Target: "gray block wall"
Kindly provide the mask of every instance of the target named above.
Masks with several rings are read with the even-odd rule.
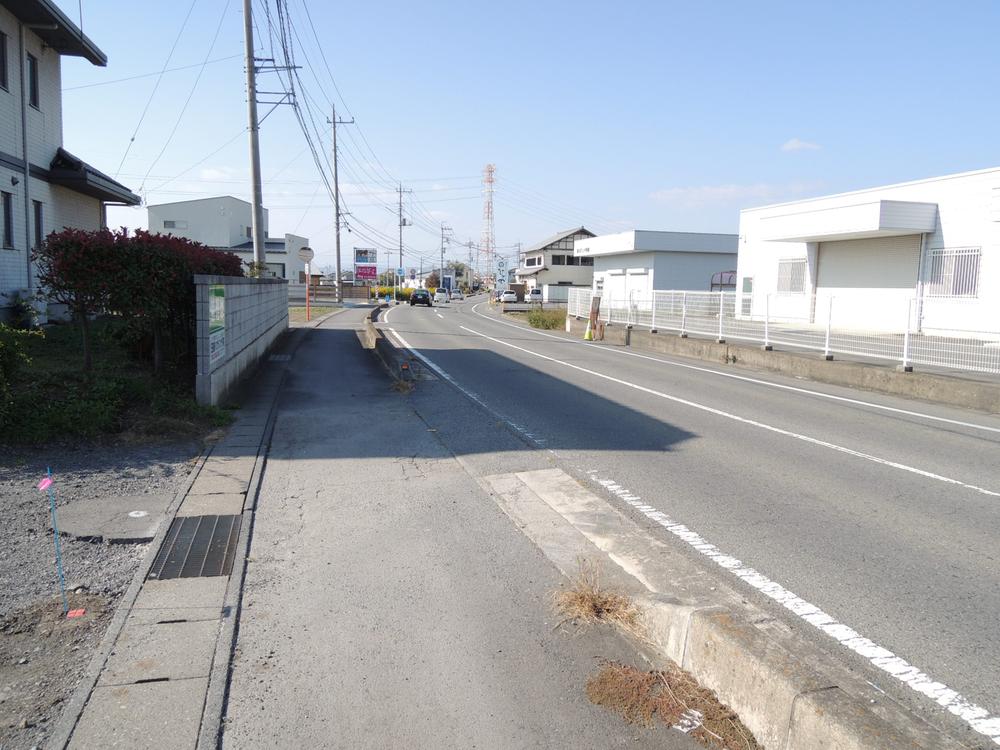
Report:
[[[288,286],[286,280],[200,275],[195,275],[194,280],[196,290],[197,352],[196,397],[199,403],[206,405],[217,405],[221,403],[233,385],[265,355],[277,339],[288,327]],[[225,288],[225,354],[219,361],[210,364],[209,349],[209,286],[221,283]]]

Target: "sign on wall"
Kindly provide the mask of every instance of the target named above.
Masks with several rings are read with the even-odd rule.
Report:
[[[209,308],[209,361],[212,365],[224,358],[226,349],[225,344],[225,286],[214,284],[209,286],[208,296]]]

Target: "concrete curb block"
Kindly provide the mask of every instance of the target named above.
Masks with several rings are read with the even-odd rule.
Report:
[[[777,622],[762,624],[751,621],[745,613],[734,612],[724,607],[694,607],[670,601],[668,597],[635,597],[646,639],[652,646],[693,675],[735,711],[764,747],[797,750],[805,748],[836,748],[840,750],[895,750],[906,748],[933,750],[958,750],[968,747],[919,719],[889,699],[874,701],[856,693],[858,678],[842,680],[836,670],[828,667],[813,649],[797,647],[797,638]]]
[[[53,748],[66,748],[69,741],[96,685],[104,666],[116,643],[172,522],[182,502],[198,477],[212,450],[203,449],[195,467],[190,473],[182,488],[176,491],[163,520],[129,586],[119,602],[112,619],[85,671],[82,680],[61,713],[47,742],[47,746]]]

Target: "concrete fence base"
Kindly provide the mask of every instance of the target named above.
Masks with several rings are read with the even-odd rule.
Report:
[[[194,280],[196,291],[196,325],[197,347],[196,398],[202,405],[219,405],[235,384],[262,359],[278,338],[288,327],[288,284],[284,279],[231,277],[207,275],[195,275]]]

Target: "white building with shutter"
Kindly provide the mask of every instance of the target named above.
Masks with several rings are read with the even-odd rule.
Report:
[[[880,331],[914,331],[963,333],[997,331],[1000,313],[1000,168],[994,168],[740,211],[738,286],[741,315],[822,325],[829,319],[833,328]]]
[[[709,291],[720,273],[732,270],[736,264],[737,235],[727,234],[632,230],[623,232],[580,239],[575,242],[574,253],[580,259],[591,259],[593,266],[593,291],[611,302],[651,300],[654,291],[672,290]]]

